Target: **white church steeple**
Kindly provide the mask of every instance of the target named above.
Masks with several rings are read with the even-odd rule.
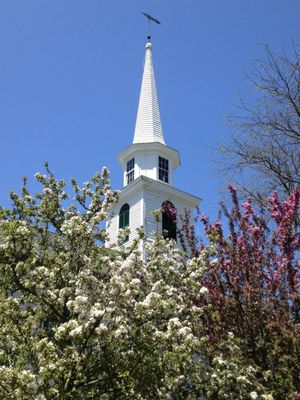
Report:
[[[157,142],[165,144],[163,133],[158,101],[155,78],[152,57],[152,45],[149,41],[146,45],[146,51],[144,68],[137,116],[133,143],[142,143]]]
[[[154,232],[163,233],[170,230],[166,237],[177,239],[177,230],[180,224],[180,215],[184,215],[186,210],[192,211],[199,202],[199,198],[175,188],[173,180],[173,172],[180,164],[178,151],[166,145],[164,138],[160,115],[152,58],[152,45],[149,41],[146,45],[146,53],[133,142],[117,156],[123,171],[123,187],[120,191],[118,203],[112,209],[106,225],[108,237],[107,246],[116,243],[120,229],[128,227],[131,231],[125,242],[131,243],[138,235],[137,229],[143,227],[146,240],[152,240]],[[160,227],[152,211],[159,209],[164,209],[165,204],[170,204],[177,210],[177,220],[170,220],[167,214],[162,211],[162,222]]]
[[[165,144],[160,115],[155,79],[152,57],[152,45],[149,41],[146,45],[146,50],[144,68],[139,101],[135,129],[133,143],[119,154],[119,161],[124,172],[124,177],[123,182],[124,186],[128,185],[134,180],[141,176],[145,176],[155,180],[159,180],[169,185],[173,185],[173,172],[180,164],[179,153],[175,150]]]

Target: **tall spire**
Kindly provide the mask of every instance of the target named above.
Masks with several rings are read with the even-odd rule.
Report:
[[[152,58],[152,45],[149,41],[146,45],[146,52],[143,76],[142,81],[139,103],[137,116],[133,143],[146,143],[157,142],[165,144],[162,127],[159,109],[156,87]]]

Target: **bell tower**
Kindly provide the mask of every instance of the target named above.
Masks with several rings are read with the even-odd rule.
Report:
[[[152,43],[148,41],[145,49],[146,53],[138,108],[133,142],[117,156],[123,172],[123,187],[120,192],[119,201],[111,211],[106,227],[108,236],[107,246],[117,241],[119,230],[128,226],[131,232],[125,240],[128,244],[137,237],[137,229],[143,227],[146,240],[151,240],[154,232],[162,233],[167,237],[177,240],[176,229],[180,223],[180,217],[185,211],[194,209],[199,202],[199,198],[178,189],[174,187],[173,171],[181,165],[178,151],[165,144],[161,120],[156,86],[152,56]],[[159,227],[152,211],[162,209],[162,217]]]

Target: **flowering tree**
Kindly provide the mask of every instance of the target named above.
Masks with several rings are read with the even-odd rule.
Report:
[[[209,337],[208,346],[208,356],[215,357],[219,354],[224,354],[224,345],[219,346],[227,340],[228,332],[232,333],[239,343],[240,355],[251,365],[256,368],[258,381],[277,399],[298,398],[300,390],[299,384],[300,338],[299,326],[300,318],[300,297],[299,293],[300,275],[299,251],[300,247],[300,234],[297,230],[297,215],[300,193],[300,186],[285,201],[280,201],[276,192],[269,199],[269,209],[263,213],[257,213],[249,200],[240,207],[236,191],[230,184],[233,206],[231,212],[222,204],[223,213],[228,222],[224,227],[220,219],[211,224],[205,216],[199,214],[199,219],[204,226],[206,238],[201,242],[196,240],[194,225],[189,225],[186,217],[184,229],[180,232],[183,242],[189,244],[193,254],[202,258],[206,249],[206,271],[203,282],[210,292],[202,305],[206,304],[202,317],[203,324]]]
[[[11,194],[13,205],[11,209],[0,208],[0,397],[7,399],[64,399],[147,399],[184,398],[190,393],[195,393],[196,388],[189,377],[198,365],[192,361],[194,354],[201,346],[201,326],[198,321],[203,308],[199,305],[202,294],[200,281],[203,271],[200,259],[186,260],[172,242],[157,236],[155,243],[147,248],[148,260],[144,261],[135,246],[106,248],[101,244],[105,239],[105,232],[101,227],[101,222],[105,219],[107,210],[117,200],[117,194],[111,191],[107,171],[97,174],[81,188],[76,181],[71,180],[75,195],[73,204],[68,203],[68,194],[64,191],[65,181],[57,181],[47,168],[47,175],[36,174],[36,179],[42,184],[42,191],[34,196],[30,195],[25,182],[21,195]]]
[[[110,206],[117,202],[117,193],[111,191],[107,169],[98,173],[81,187],[75,180],[71,180],[74,193],[72,203],[65,191],[66,182],[57,180],[47,168],[47,174],[35,174],[43,190],[34,196],[30,195],[25,181],[20,195],[11,193],[12,209],[0,208],[0,399],[35,400],[186,399],[281,399],[283,391],[290,393],[295,387],[297,365],[295,323],[298,319],[298,273],[295,268],[295,253],[299,248],[292,224],[299,196],[298,192],[285,203],[280,203],[276,196],[271,199],[272,214],[279,227],[267,243],[267,226],[255,213],[250,204],[245,204],[243,214],[235,198],[233,214],[227,213],[231,229],[229,238],[225,239],[220,223],[210,224],[202,217],[210,243],[197,245],[192,225],[188,227],[188,239],[195,254],[189,256],[177,248],[174,241],[157,235],[153,243],[146,244],[147,260],[142,259],[137,241],[129,246],[118,245],[103,247],[106,236],[102,225]]]

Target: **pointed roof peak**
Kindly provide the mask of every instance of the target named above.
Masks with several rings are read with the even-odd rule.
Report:
[[[144,69],[140,94],[135,130],[133,143],[148,143],[157,142],[165,144],[162,127],[159,108],[156,86],[152,57],[152,44],[149,37],[145,47],[146,51]]]

